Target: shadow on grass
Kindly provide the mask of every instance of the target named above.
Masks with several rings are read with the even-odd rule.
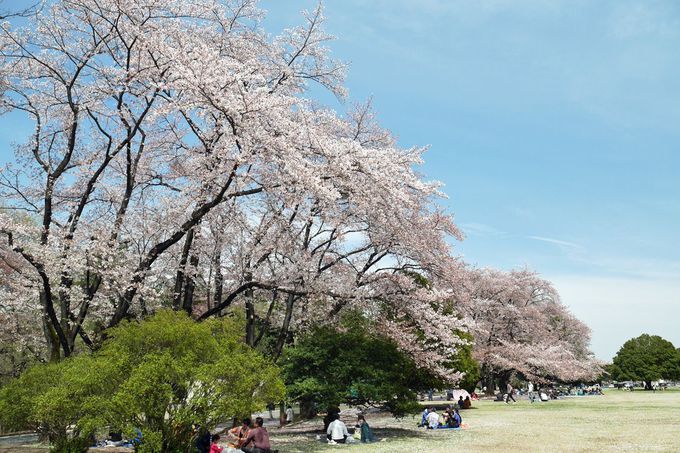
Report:
[[[316,451],[323,446],[327,445],[326,436],[324,430],[314,429],[301,429],[294,431],[276,433],[272,438],[273,448],[277,449],[281,452],[309,452]],[[425,441],[430,437],[425,429],[392,427],[388,428],[374,428],[372,430],[377,441],[373,444],[378,444],[384,441],[392,443],[402,440],[412,439],[421,439]],[[366,446],[357,440],[353,443],[340,446],[355,450],[359,450]]]

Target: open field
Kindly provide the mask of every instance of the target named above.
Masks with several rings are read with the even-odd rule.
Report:
[[[461,412],[469,430],[426,431],[415,427],[417,418],[406,418],[400,421],[380,415],[370,415],[368,419],[377,436],[387,440],[372,445],[332,446],[316,440],[321,420],[297,423],[286,429],[269,428],[274,448],[278,448],[282,453],[331,452],[343,451],[392,453],[401,452],[463,452],[468,453],[496,451],[517,453],[532,452],[680,452],[680,391],[653,392],[608,390],[604,396],[579,397],[533,404],[524,399],[510,405],[488,401],[475,402],[475,409]],[[13,447],[0,447],[0,452],[46,453],[47,448]],[[106,448],[96,450],[110,452],[131,450]]]
[[[287,435],[272,429],[272,440],[282,452],[328,452],[342,450],[373,452],[451,452],[458,451],[467,453],[497,451],[518,452],[680,452],[680,392],[674,391],[661,392],[625,391],[610,390],[603,396],[582,397],[532,404],[525,399],[509,405],[487,401],[476,402],[476,409],[461,412],[469,429],[462,431],[426,431],[415,428],[416,419],[407,418],[400,421],[384,417],[369,417],[369,422],[379,437],[387,437],[386,441],[371,445],[339,446],[326,445],[315,439],[316,434],[310,431]]]

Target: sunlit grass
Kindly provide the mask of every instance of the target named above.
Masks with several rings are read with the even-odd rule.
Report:
[[[275,429],[271,431],[274,446],[284,452],[327,452],[341,450],[376,452],[451,452],[458,451],[467,453],[496,451],[519,452],[680,452],[680,392],[668,391],[664,392],[624,391],[610,390],[603,396],[583,397],[531,404],[526,399],[510,405],[488,401],[477,402],[475,409],[463,412],[464,421],[470,428],[462,431],[426,431],[415,428],[417,418],[409,418],[398,421],[384,416],[369,417],[369,422],[379,437],[387,438],[385,442],[369,445],[341,446],[329,446],[315,439],[316,433],[303,430],[294,434],[285,434]]]
[[[650,392],[608,390],[604,396],[583,397],[531,404],[525,399],[511,405],[489,401],[475,402],[475,409],[462,412],[464,422],[470,427],[465,430],[428,431],[416,428],[417,418],[396,419],[378,415],[369,415],[368,420],[377,435],[387,441],[369,445],[328,445],[316,439],[321,420],[298,423],[283,430],[269,428],[273,445],[283,453],[332,452],[342,451],[392,453],[403,452],[443,453],[458,452],[464,453],[493,452],[515,453],[536,452],[680,452],[680,391]],[[0,452],[44,453],[47,448],[0,448]],[[96,451],[121,452],[131,450],[106,448]]]

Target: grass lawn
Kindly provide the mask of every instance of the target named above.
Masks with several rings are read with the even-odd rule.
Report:
[[[273,445],[283,453],[308,452],[334,452],[341,451],[394,453],[401,452],[461,452],[465,453],[488,452],[520,453],[531,452],[680,452],[680,391],[653,392],[608,390],[604,396],[581,397],[533,404],[524,399],[510,405],[488,401],[475,402],[475,409],[462,412],[463,420],[470,428],[463,430],[428,431],[414,427],[420,417],[398,420],[379,414],[367,417],[377,436],[387,440],[369,445],[328,445],[316,439],[321,423],[320,419],[298,423],[283,429],[269,428]],[[45,453],[46,447],[13,446],[0,448],[0,452]],[[91,450],[103,452],[128,452],[132,450],[107,448]]]
[[[399,421],[383,416],[369,416],[368,420],[378,437],[386,438],[386,441],[370,445],[326,445],[316,439],[317,432],[306,422],[285,430],[270,429],[274,446],[284,452],[328,452],[342,450],[373,452],[463,452],[467,453],[497,451],[509,452],[680,452],[680,391],[655,392],[608,390],[605,395],[574,398],[532,404],[527,400],[518,400],[518,403],[509,405],[487,401],[476,402],[475,409],[462,412],[464,422],[470,427],[466,430],[427,431],[415,428],[417,418],[407,418]]]

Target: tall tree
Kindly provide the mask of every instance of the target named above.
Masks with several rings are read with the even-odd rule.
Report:
[[[560,301],[559,296],[552,284],[535,273],[525,270],[507,272],[484,269],[470,271],[463,290],[457,295],[463,312],[469,317],[471,331],[474,337],[474,357],[480,362],[484,384],[490,392],[497,385],[502,386],[515,373],[520,373],[524,378],[541,381],[547,380],[574,381],[595,379],[601,369],[589,349],[590,333],[588,327],[572,315]]]
[[[626,341],[619,350],[613,360],[612,377],[617,380],[623,380],[644,381],[646,390],[652,390],[652,382],[661,379],[680,379],[680,355],[672,343],[659,336],[644,334]]]
[[[345,310],[360,307],[377,317],[381,331],[410,353],[418,363],[451,376],[444,363],[461,339],[441,332],[440,325],[460,326],[459,318],[439,304],[462,268],[452,255],[448,238],[461,236],[451,219],[436,206],[440,184],[424,181],[414,168],[422,162],[423,148],[400,148],[390,133],[379,126],[369,102],[350,109],[344,115],[318,107],[306,96],[310,82],[319,84],[342,98],[344,65],[329,58],[322,8],[303,13],[303,26],[287,30],[273,40],[260,25],[263,13],[253,0],[57,0],[30,14],[26,26],[4,22],[0,31],[0,79],[2,111],[21,113],[35,128],[16,150],[16,160],[0,172],[0,185],[8,209],[28,212],[33,222],[20,223],[11,215],[0,214],[2,260],[20,261],[25,272],[9,272],[9,284],[3,288],[6,303],[44,320],[44,338],[53,360],[70,355],[81,345],[97,348],[105,328],[169,305],[203,319],[247,306],[247,342],[257,343],[256,325],[268,325],[279,330],[278,355],[292,329],[305,329],[315,322],[337,318]],[[428,288],[415,284],[407,272],[420,273],[433,283]],[[212,286],[213,299],[202,298]]]

